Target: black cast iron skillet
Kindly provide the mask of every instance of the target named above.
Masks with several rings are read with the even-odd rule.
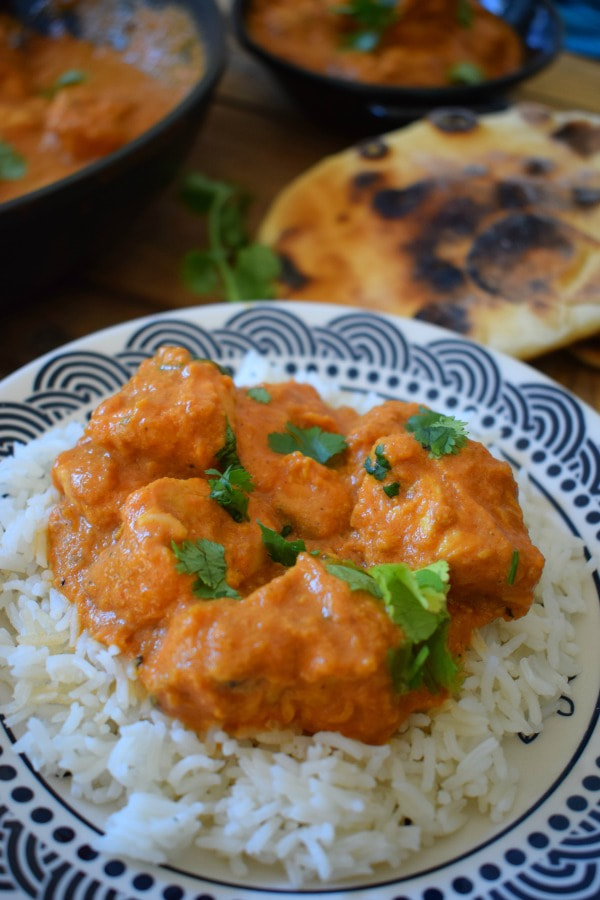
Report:
[[[38,295],[46,287],[103,252],[110,244],[126,238],[127,226],[153,193],[173,178],[199,130],[225,64],[225,26],[215,0],[167,0],[186,8],[193,21],[192,39],[202,42],[205,64],[203,74],[184,100],[148,131],[115,152],[69,176],[37,190],[0,204],[0,307],[6,307],[32,295]],[[48,3],[35,0],[13,0],[10,11],[29,26],[45,31],[57,22]],[[58,12],[67,28],[77,35],[81,32],[76,6]],[[129,7],[137,5],[155,0],[130,0]],[[112,33],[106,36],[109,43],[116,39]],[[8,4],[0,2],[0,8],[5,11]]]

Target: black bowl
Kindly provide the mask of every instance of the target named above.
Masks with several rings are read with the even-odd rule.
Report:
[[[482,4],[509,21],[521,37],[527,51],[524,65],[505,76],[470,85],[454,85],[436,88],[413,88],[368,84],[313,72],[278,57],[256,43],[249,35],[245,26],[245,15],[252,0],[233,0],[232,22],[236,36],[243,47],[269,68],[292,97],[312,116],[321,123],[360,135],[373,135],[421,117],[436,107],[466,107],[480,113],[506,108],[508,91],[544,68],[556,57],[562,46],[563,32],[561,20],[551,0],[482,0]]]
[[[111,154],[58,181],[0,204],[0,306],[8,306],[23,297],[29,297],[100,254],[102,250],[126,237],[126,226],[155,191],[166,185],[174,176],[198,132],[225,65],[226,58],[225,25],[215,0],[175,0],[175,4],[186,9],[193,23],[190,39],[201,41],[205,66],[202,75],[183,100],[152,128]],[[20,19],[30,26],[45,32],[49,24],[47,18],[28,15],[28,8],[35,11],[36,3],[16,1],[14,6]],[[66,24],[75,34],[79,32],[77,19],[69,18]],[[105,39],[114,43],[116,39],[112,31]],[[133,0],[134,3],[144,3],[148,0]]]

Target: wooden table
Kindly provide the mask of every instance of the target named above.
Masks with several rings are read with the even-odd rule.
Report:
[[[201,221],[182,209],[174,184],[150,202],[137,221],[123,236],[118,247],[82,274],[74,277],[23,308],[4,313],[0,339],[0,376],[5,375],[43,353],[79,336],[133,318],[183,306],[196,305],[199,301],[181,282],[179,270],[183,253],[203,243]],[[246,186],[254,196],[250,226],[255,227],[275,194],[292,178],[326,154],[342,149],[349,144],[348,137],[316,125],[304,117],[290,102],[271,77],[230,39],[229,64],[205,123],[184,167]],[[553,65],[521,88],[514,98],[537,101],[563,108],[577,108],[600,112],[600,64],[564,53]],[[600,371],[583,364],[566,349],[537,359],[532,363],[600,411]]]

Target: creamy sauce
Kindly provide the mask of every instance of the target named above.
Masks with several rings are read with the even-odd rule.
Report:
[[[544,561],[525,531],[511,467],[493,458],[481,444],[469,440],[459,453],[433,459],[405,427],[417,404],[389,401],[362,416],[349,408],[331,408],[311,386],[291,382],[266,386],[270,400],[263,404],[208,362],[193,360],[183,348],[164,348],[144,364],[126,386],[97,409],[77,446],[60,455],[52,473],[62,498],[49,520],[50,557],[57,584],[78,607],[82,626],[103,642],[116,645],[138,661],[140,678],[162,709],[202,733],[215,724],[239,736],[287,726],[310,733],[330,729],[374,744],[387,740],[409,713],[441,703],[447,694],[422,688],[397,693],[388,666],[389,652],[403,645],[404,633],[388,616],[381,601],[363,590],[353,590],[326,568],[323,554],[364,567],[400,560],[417,569],[444,558],[450,566],[450,647],[458,655],[468,644],[472,629],[498,617],[513,618],[526,613]],[[205,538],[224,547],[227,586],[240,596],[199,599],[194,593],[194,576],[178,570],[173,545]],[[245,520],[237,521],[211,496],[206,470],[217,467],[229,425],[236,437],[239,460],[254,482]],[[287,423],[343,435],[348,446],[325,465],[297,451],[283,454],[270,448],[268,434],[285,432]],[[293,540],[304,539],[306,549],[289,568],[271,559],[264,544],[259,523]],[[398,495],[389,497],[363,464],[384,444],[390,479],[400,484]],[[520,557],[514,580],[506,577],[516,550]]]
[[[470,2],[469,25],[461,24],[458,0],[404,0],[397,4],[398,18],[386,31],[380,44],[372,51],[364,52],[346,48],[344,44],[354,26],[349,16],[335,14],[336,3],[329,4],[318,0],[252,0],[247,17],[248,31],[255,42],[276,55],[305,68],[333,76],[370,83],[411,87],[433,87],[446,86],[454,82],[457,65],[469,64],[478,68],[485,79],[497,78],[516,70],[523,62],[524,48],[518,35],[506,22],[490,13],[476,2]]]
[[[198,41],[189,41],[194,28],[178,11],[165,10],[145,10],[126,52],[118,52],[110,46],[76,38],[66,32],[52,37],[24,31],[16,21],[7,16],[0,16],[0,141],[5,155],[8,147],[19,161],[18,171],[12,173],[0,161],[0,202],[44,186],[64,177],[118,149],[151,127],[181,101],[200,75],[203,65],[202,52]],[[152,43],[165,34],[172,44],[179,33],[180,58],[167,67],[159,65],[160,77],[152,75],[143,61],[156,55]]]

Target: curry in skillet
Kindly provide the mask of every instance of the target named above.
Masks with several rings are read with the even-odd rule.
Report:
[[[165,347],[144,363],[121,391],[98,406],[77,446],[60,454],[52,473],[61,498],[49,522],[50,557],[57,584],[78,607],[81,625],[106,644],[115,644],[137,662],[139,677],[162,710],[202,733],[215,724],[238,736],[287,727],[310,733],[328,729],[371,743],[386,742],[410,712],[436,706],[460,685],[460,658],[473,629],[498,617],[517,618],[528,610],[544,562],[525,529],[511,469],[465,435],[462,423],[409,402],[387,401],[361,416],[349,407],[331,408],[310,385],[290,382],[241,389],[212,362],[193,359],[184,348]]]
[[[198,40],[189,40],[194,27],[182,10],[167,6],[163,9],[140,8],[136,13],[136,28],[131,30],[128,46],[121,51],[110,45],[77,38],[65,31],[50,35],[43,35],[23,27],[18,21],[7,15],[0,15],[0,202],[48,185],[117,150],[153,126],[180,102],[200,76],[203,66],[202,50]]]

